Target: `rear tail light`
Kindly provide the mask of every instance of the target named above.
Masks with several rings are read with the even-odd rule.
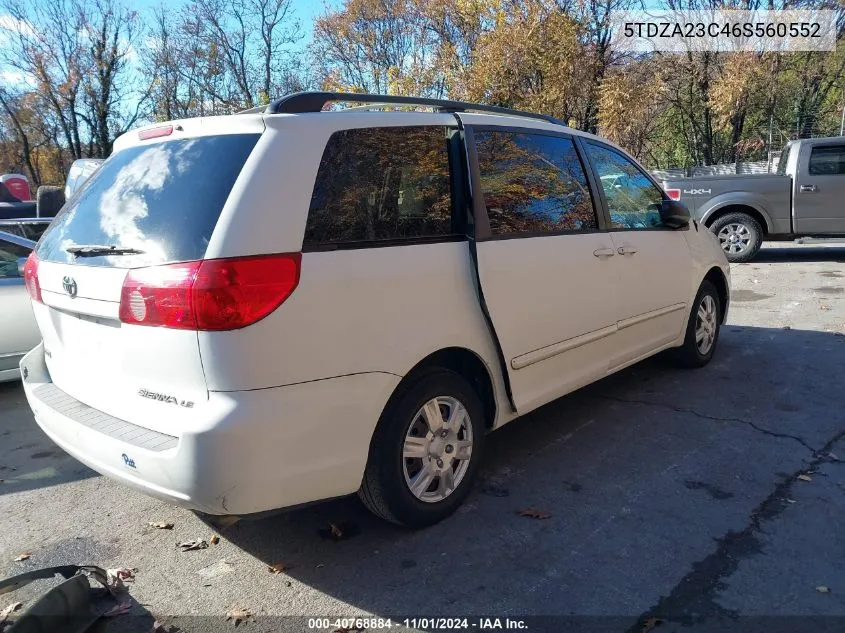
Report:
[[[38,277],[38,260],[33,250],[28,257],[24,269],[24,279],[27,290],[32,300],[38,302],[42,302],[42,297],[40,283]]]
[[[122,288],[119,315],[120,321],[130,324],[194,330],[229,330],[241,328],[257,322],[272,312],[291,295],[299,281],[301,253],[206,260],[129,270]]]
[[[675,201],[679,201],[681,197],[681,189],[666,189],[665,191],[670,199]]]

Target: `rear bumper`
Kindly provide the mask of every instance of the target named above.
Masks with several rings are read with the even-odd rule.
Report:
[[[212,515],[256,513],[353,493],[358,489],[366,462],[371,436],[383,407],[400,378],[389,374],[369,373],[246,392],[212,392],[201,408],[201,419],[187,423],[184,412],[162,403],[162,417],[170,417],[168,428],[175,429],[172,436],[148,430],[140,420],[119,420],[79,403],[52,384],[41,343],[20,361],[25,393],[39,426],[53,441],[72,456],[98,472],[152,496]]]

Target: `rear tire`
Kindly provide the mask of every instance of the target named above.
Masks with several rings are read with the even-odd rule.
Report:
[[[688,321],[684,342],[682,346],[673,350],[673,360],[679,365],[686,368],[699,368],[708,364],[714,355],[717,346],[723,312],[716,287],[710,281],[704,280],[701,285],[693,305]]]
[[[722,248],[726,255],[729,262],[736,263],[749,262],[759,251],[762,244],[763,230],[759,223],[752,216],[739,212],[727,214],[719,218],[711,225],[710,229],[717,237]]]
[[[358,495],[368,509],[381,518],[407,527],[420,528],[435,524],[452,514],[462,503],[470,491],[477,472],[484,441],[485,429],[482,403],[472,387],[461,375],[443,368],[432,368],[414,378],[391,398],[380,419],[371,442],[367,466]]]

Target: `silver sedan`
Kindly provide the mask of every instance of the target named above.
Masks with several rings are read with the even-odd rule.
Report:
[[[23,355],[38,344],[40,337],[35,321],[30,298],[25,286],[22,272],[23,264],[35,246],[35,242],[19,236],[0,231],[0,382],[20,379],[19,362]]]

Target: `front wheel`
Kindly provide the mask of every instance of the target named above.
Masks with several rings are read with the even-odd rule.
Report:
[[[734,263],[741,263],[750,261],[759,251],[762,244],[763,230],[759,223],[748,214],[736,212],[738,213],[729,213],[717,219],[710,227],[711,231],[716,234],[720,244],[727,257],[728,261]]]
[[[424,527],[439,522],[455,511],[470,491],[480,458],[485,432],[483,405],[472,387],[460,374],[436,367],[420,375],[401,390],[387,406],[373,436],[367,465],[359,494],[368,509],[385,520],[411,527]]]
[[[679,365],[690,368],[698,368],[707,365],[714,355],[719,336],[723,311],[717,290],[711,282],[704,280],[693,304],[687,327],[683,345],[674,351],[674,358]]]

